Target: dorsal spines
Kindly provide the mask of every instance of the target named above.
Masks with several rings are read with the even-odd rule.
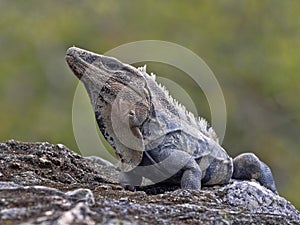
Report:
[[[145,73],[146,73],[146,69],[147,65],[145,63],[145,65],[137,68],[140,72]]]
[[[166,100],[175,107],[179,115],[179,119],[185,121],[185,123],[197,128],[198,129],[206,136],[213,139],[214,141],[218,142],[218,138],[216,133],[212,127],[208,124],[207,120],[201,117],[197,117],[191,112],[186,109],[185,106],[180,103],[169,94],[169,92],[164,85],[161,84],[156,82],[156,75],[153,73],[147,74],[146,69],[146,65],[142,66],[144,67],[139,67],[138,70],[145,76],[149,77],[155,82],[157,86],[164,94],[167,99]]]

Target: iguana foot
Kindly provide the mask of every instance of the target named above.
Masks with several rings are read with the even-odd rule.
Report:
[[[121,182],[121,186],[125,189],[123,190],[126,190],[134,192],[136,191],[136,186],[126,184],[122,184]]]
[[[119,177],[119,181],[121,186],[126,190],[135,191],[137,186],[140,186],[142,182],[142,176],[140,176],[137,174],[131,171],[127,172],[120,172]]]
[[[245,154],[241,154],[234,158],[233,163],[234,170],[233,172],[232,179],[249,180],[254,179],[260,183],[263,186],[269,189],[275,193],[278,194],[272,174],[271,170],[270,169],[265,163],[261,162],[255,154],[251,153],[243,153]]]

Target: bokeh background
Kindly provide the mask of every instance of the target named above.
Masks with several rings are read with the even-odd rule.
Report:
[[[107,1],[77,0],[45,1],[32,0],[20,1],[0,0],[0,141],[11,139],[26,141],[47,141],[53,143],[61,143],[78,152],[72,129],[72,104],[77,81],[68,68],[64,60],[64,55],[67,48],[74,45],[97,52],[102,53],[127,42],[152,39],[174,42],[190,49],[204,59],[215,74],[224,92],[228,114],[227,130],[223,144],[231,156],[248,151],[254,152],[272,168],[280,194],[288,199],[299,209],[300,203],[300,89],[300,2],[291,0],[286,1],[274,0],[233,1],[229,0],[209,1],[121,1],[113,0]],[[180,71],[165,65],[154,63],[148,63],[148,70],[179,83],[189,94],[195,103],[199,114],[210,119],[210,112],[206,99],[197,85]]]

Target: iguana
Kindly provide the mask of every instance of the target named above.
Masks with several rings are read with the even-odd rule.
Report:
[[[141,184],[143,177],[150,179],[153,183],[163,182],[178,184],[185,189],[199,189],[203,186],[222,184],[228,183],[231,178],[247,180],[254,179],[273,192],[277,193],[271,170],[252,153],[244,153],[232,159],[220,145],[216,134],[204,119],[196,117],[171,97],[165,88],[156,82],[154,74],[147,74],[146,67],[136,68],[111,57],[97,54],[75,47],[67,49],[66,60],[69,66],[78,79],[84,84],[89,96],[99,128],[105,138],[113,147],[117,157],[120,161],[119,167],[121,171],[119,178],[121,185],[131,191]]]

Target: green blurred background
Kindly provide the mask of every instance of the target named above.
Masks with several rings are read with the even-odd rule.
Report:
[[[74,150],[78,151],[72,128],[72,103],[76,86],[78,82],[67,67],[63,57],[67,48],[74,45],[97,52],[102,53],[127,42],[152,39],[174,42],[190,49],[204,59],[215,74],[224,92],[228,114],[227,130],[223,144],[231,156],[250,150],[255,153],[272,168],[280,194],[288,199],[299,209],[300,205],[300,124],[300,38],[300,2],[291,0],[286,1],[274,0],[232,1],[228,0],[212,1],[90,1],[69,1],[0,0],[0,141],[11,139],[26,141],[47,141],[53,143],[62,143]],[[199,114],[210,119],[210,111],[206,100],[199,88],[191,79],[187,79],[182,72],[168,66],[148,62],[148,70],[181,84],[196,104]]]

